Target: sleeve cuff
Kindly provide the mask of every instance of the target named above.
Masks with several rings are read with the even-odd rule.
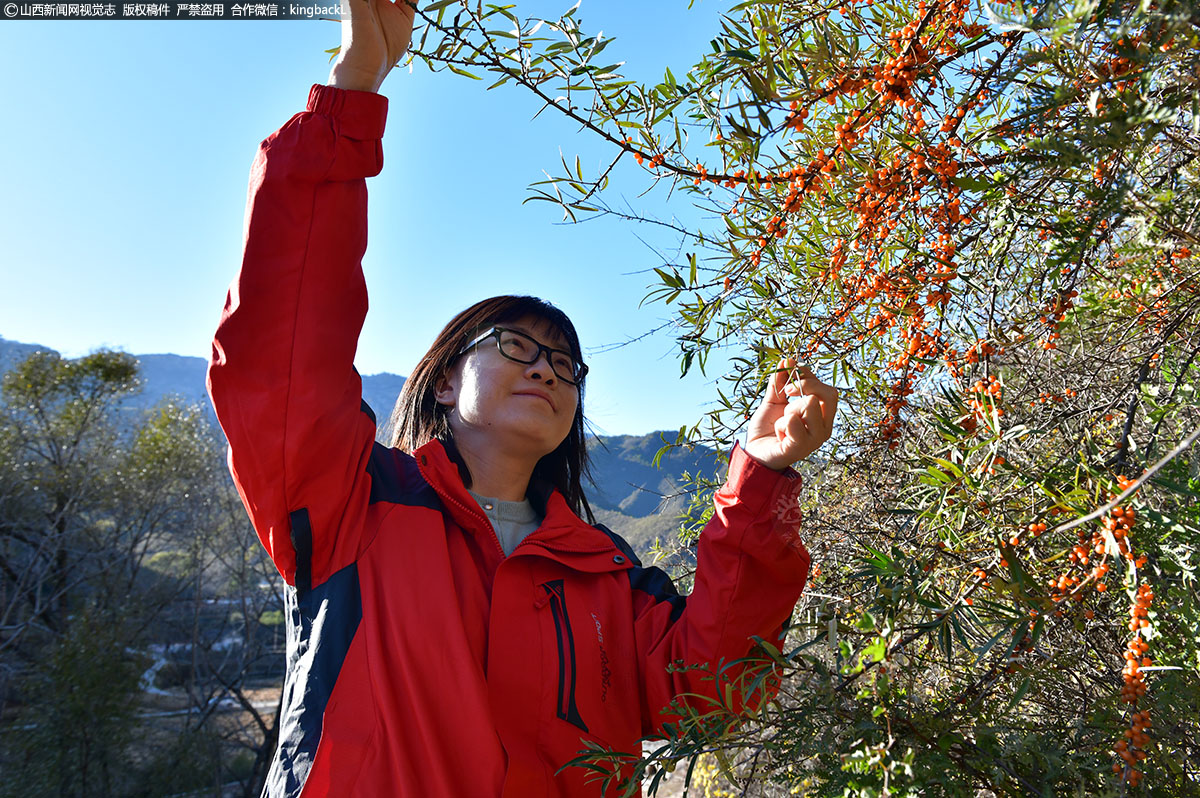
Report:
[[[796,499],[802,487],[800,474],[790,467],[781,472],[770,468],[760,463],[747,453],[739,444],[735,444],[730,459],[725,489],[736,495],[744,503],[758,512],[766,509],[774,511],[772,504],[777,503],[784,495]]]
[[[310,90],[307,103],[307,111],[332,117],[336,120],[339,134],[355,140],[381,139],[384,133],[388,104],[387,97],[374,92],[348,90],[316,83]]]
[[[781,540],[807,561],[809,554],[800,539],[799,533],[802,517],[799,498],[804,484],[800,475],[794,468],[789,467],[781,472],[765,466],[751,456],[738,444],[731,453],[727,481],[721,492],[734,496],[754,514],[773,519],[772,526]]]

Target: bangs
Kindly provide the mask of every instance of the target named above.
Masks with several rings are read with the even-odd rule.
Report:
[[[573,324],[564,312],[558,308],[542,300],[532,297],[515,297],[513,302],[508,303],[497,312],[494,317],[480,324],[477,333],[482,334],[486,327],[516,322],[524,318],[535,318],[544,328],[557,334],[572,354],[580,362],[584,361],[578,336]]]

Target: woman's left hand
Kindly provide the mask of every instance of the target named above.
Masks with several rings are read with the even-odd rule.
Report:
[[[831,435],[838,401],[838,389],[821,382],[807,366],[795,370],[794,361],[781,360],[777,371],[772,375],[764,399],[750,420],[745,451],[761,463],[773,469],[781,471],[815,452]]]

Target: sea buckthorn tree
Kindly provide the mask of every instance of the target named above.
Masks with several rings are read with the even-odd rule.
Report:
[[[782,357],[796,358],[842,388],[841,418],[832,443],[806,471],[805,535],[816,565],[785,646],[763,648],[773,673],[740,689],[779,688],[750,722],[732,723],[720,705],[675,726],[668,742],[649,757],[589,755],[599,775],[640,776],[653,791],[670,765],[712,753],[740,794],[885,795],[1200,795],[1200,621],[1198,598],[1200,379],[1200,10],[1171,0],[1022,4],[1020,0],[749,0],[732,6],[691,71],[648,86],[623,78],[603,39],[585,33],[576,8],[556,20],[522,19],[517,8],[438,2],[420,11],[426,25],[415,55],[433,66],[522,86],[612,149],[610,165],[589,176],[577,163],[531,189],[578,219],[615,212],[637,221],[685,203],[675,222],[683,257],[660,265],[648,296],[674,313],[682,370],[707,367],[717,352],[728,356],[714,411],[681,432],[681,440],[728,445]],[[631,211],[606,201],[617,180],[670,188]]]

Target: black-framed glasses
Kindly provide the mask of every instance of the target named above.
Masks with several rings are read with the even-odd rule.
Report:
[[[515,362],[528,365],[536,362],[544,352],[551,369],[558,378],[571,385],[578,385],[588,373],[588,366],[575,358],[570,352],[548,347],[527,334],[513,329],[497,326],[469,343],[458,355],[464,354],[477,346],[489,338],[495,337],[501,354],[506,358]]]

